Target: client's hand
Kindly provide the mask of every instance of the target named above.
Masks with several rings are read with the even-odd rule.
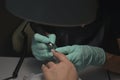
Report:
[[[74,66],[65,56],[65,55],[62,54],[54,51],[55,50],[52,50],[53,54],[59,61],[60,62],[56,64],[53,62],[48,62],[48,64],[46,65],[42,65],[42,68],[43,74],[45,78],[45,80],[78,80],[78,75],[76,70]]]

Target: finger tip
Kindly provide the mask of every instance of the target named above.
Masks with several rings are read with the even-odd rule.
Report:
[[[40,33],[35,33],[34,36],[38,36],[39,34]]]
[[[34,37],[36,40],[39,35],[38,33],[37,33],[36,34],[35,32]]]
[[[51,52],[55,52],[55,50],[53,49],[51,49]]]
[[[54,34],[49,34],[51,35],[49,36],[56,37],[56,35]]]
[[[45,64],[42,64],[41,69],[44,69],[45,68]]]
[[[41,68],[42,68],[46,65],[42,64]]]
[[[54,55],[55,54],[58,52],[54,49],[51,49],[51,51]]]

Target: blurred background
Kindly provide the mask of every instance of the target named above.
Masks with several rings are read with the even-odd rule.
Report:
[[[10,13],[5,9],[5,0],[0,0],[0,56],[17,56],[14,54],[16,54],[14,50],[13,50],[11,38],[12,38],[12,34],[14,30],[19,26],[17,25],[21,25],[19,24],[23,21],[22,20],[16,17]]]
[[[12,37],[13,33],[23,21],[23,20],[17,17],[16,17],[12,14],[6,10],[5,5],[5,0],[0,0],[0,56],[19,56],[21,54],[18,54],[16,55],[16,51],[13,50],[12,41]],[[110,25],[114,27],[112,28],[110,29],[114,31],[114,29],[115,29],[119,31],[120,30],[119,23],[120,15],[120,11],[119,11],[120,9],[118,1],[116,0],[112,1],[114,0],[100,0],[100,1],[102,5],[100,6],[104,8],[102,8],[104,13],[105,11],[107,14],[107,15],[111,16],[111,21]],[[113,33],[115,32],[110,32]],[[114,48],[113,46],[112,48]],[[110,49],[111,51],[111,48]]]

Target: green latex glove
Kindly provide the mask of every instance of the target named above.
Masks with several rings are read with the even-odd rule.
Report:
[[[105,60],[106,56],[105,58],[105,53],[103,49],[96,47],[85,45],[74,45],[72,46],[68,46],[56,48],[56,51],[60,52],[66,55],[66,56],[75,66],[78,72],[79,72],[87,66],[90,65],[100,65],[104,64]]]
[[[54,44],[56,39],[56,38],[55,34],[51,34],[47,35],[47,37],[39,34],[37,33],[35,34],[34,34],[31,47],[32,48],[32,52],[36,59],[41,60],[39,61],[49,60],[53,55],[50,50],[48,46],[45,44],[48,43],[50,42]]]

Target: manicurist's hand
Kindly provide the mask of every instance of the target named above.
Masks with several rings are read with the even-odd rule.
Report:
[[[40,69],[42,69],[45,80],[78,80],[78,75],[76,70],[73,64],[67,59],[65,55],[57,52],[53,50],[52,49],[53,54],[59,61],[59,63],[49,62],[47,63],[49,64],[43,65],[42,64],[42,68]]]
[[[53,57],[53,55],[49,49],[49,48],[46,44],[50,42],[54,44],[56,39],[56,38],[55,34],[48,34],[47,37],[43,35],[36,33],[35,33],[33,37],[31,48],[32,48],[32,52],[35,58],[41,61],[49,60],[49,59]]]

